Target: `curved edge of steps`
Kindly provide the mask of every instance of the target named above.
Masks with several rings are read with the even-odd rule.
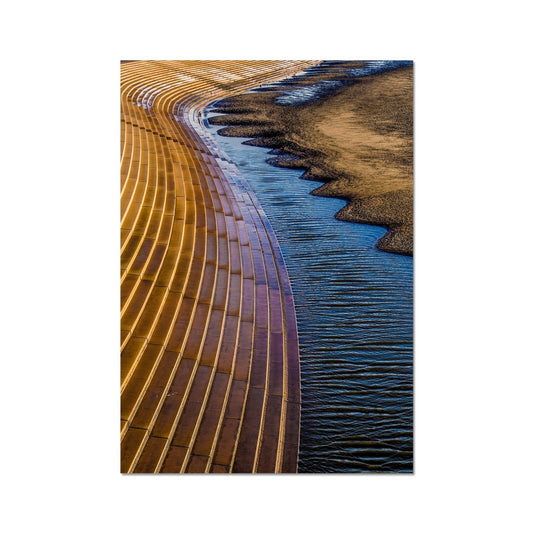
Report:
[[[290,282],[277,239],[259,203],[233,163],[216,146],[211,136],[198,121],[198,112],[217,99],[284,77],[316,62],[236,61],[190,62],[147,61],[122,64],[122,209],[121,302],[122,306],[121,405],[121,472],[215,472],[297,472],[300,420],[300,384],[297,327]]]

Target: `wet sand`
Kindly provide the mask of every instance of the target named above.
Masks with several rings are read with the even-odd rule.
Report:
[[[229,126],[218,132],[223,135],[252,138],[249,144],[271,147],[274,151],[270,163],[280,166],[305,169],[304,178],[324,182],[313,194],[347,199],[349,203],[335,215],[342,220],[385,226],[389,231],[377,243],[378,248],[388,252],[413,255],[413,67],[403,68],[361,78],[351,79],[348,84],[317,101],[300,105],[279,105],[274,101],[281,92],[272,90],[244,94],[219,102],[215,110],[229,114],[210,118],[210,123]],[[294,86],[301,86],[320,81],[340,79],[336,73],[302,78]]]

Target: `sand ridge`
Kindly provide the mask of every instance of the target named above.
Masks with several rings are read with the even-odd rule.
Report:
[[[312,194],[344,198],[349,202],[335,217],[343,220],[386,226],[389,231],[376,245],[384,251],[409,255],[413,255],[413,67],[403,67],[398,69],[344,82],[344,86],[318,101],[296,106],[283,106],[275,103],[280,91],[249,93],[219,102],[217,110],[232,114],[212,118],[211,123],[227,125],[220,133],[231,136],[254,137],[248,144],[272,147],[276,151],[268,162],[279,166],[305,169],[304,178],[326,182]],[[338,74],[324,74],[310,78],[302,77],[297,83],[303,85],[323,80],[334,80]],[[295,157],[288,159],[287,153]]]

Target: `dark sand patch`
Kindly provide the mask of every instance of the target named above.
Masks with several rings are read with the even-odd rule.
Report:
[[[346,80],[343,76],[343,85],[328,96],[314,102],[296,106],[285,106],[274,103],[279,91],[267,90],[240,95],[217,103],[217,111],[232,114],[210,118],[210,123],[229,126],[219,131],[221,135],[253,138],[246,143],[276,149],[269,161],[275,165],[306,170],[303,178],[326,182],[312,194],[343,198],[350,202],[335,216],[342,220],[386,226],[389,231],[377,244],[380,249],[390,252],[413,255],[413,67],[404,67],[398,69],[366,77]],[[293,83],[295,87],[317,81],[341,79],[342,73],[326,73]]]

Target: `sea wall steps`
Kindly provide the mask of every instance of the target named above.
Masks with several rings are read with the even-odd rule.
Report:
[[[297,468],[300,405],[297,331],[289,280],[274,233],[253,194],[240,179],[237,169],[221,155],[209,135],[201,129],[200,111],[212,101],[297,72],[316,62],[286,61],[238,62],[139,61],[123,64],[121,82],[121,222],[121,472],[294,472]]]

